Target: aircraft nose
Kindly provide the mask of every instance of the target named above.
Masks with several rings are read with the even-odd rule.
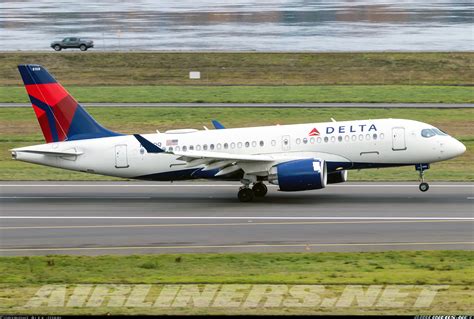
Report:
[[[459,141],[455,139],[453,139],[453,140],[450,144],[450,150],[451,156],[456,157],[462,155],[466,150],[466,148],[464,144]]]

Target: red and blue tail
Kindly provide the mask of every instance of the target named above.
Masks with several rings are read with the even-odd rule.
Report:
[[[28,65],[18,65],[20,73],[45,139],[47,143],[69,140],[75,140],[117,136],[122,134],[113,132],[103,127],[94,120],[85,110],[54,78],[45,68],[39,65]]]

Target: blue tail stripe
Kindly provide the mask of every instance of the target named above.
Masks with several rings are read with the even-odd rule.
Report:
[[[59,139],[57,131],[56,122],[52,109],[49,105],[34,97],[30,95],[29,96],[31,103],[38,107],[44,111],[45,111],[47,116],[48,122],[52,136],[54,142],[60,141],[59,140]]]
[[[121,136],[124,134],[117,133],[109,130],[105,128],[95,121],[85,110],[80,104],[78,104],[69,128],[69,131],[67,132],[68,140],[74,140],[87,139],[107,137],[117,136]]]
[[[57,82],[49,73],[46,69],[39,65],[34,65],[28,64],[30,65],[19,65],[18,68],[25,85],[38,84],[56,83]]]

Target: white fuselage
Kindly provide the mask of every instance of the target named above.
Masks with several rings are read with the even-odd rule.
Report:
[[[17,160],[73,170],[120,177],[168,180],[202,177],[207,176],[179,174],[190,169],[183,160],[178,160],[179,156],[167,152],[206,151],[220,153],[253,155],[262,154],[274,156],[276,163],[295,158],[320,158],[328,162],[328,170],[393,166],[435,162],[450,159],[463,153],[465,149],[464,145],[448,135],[422,136],[420,130],[433,127],[427,124],[411,120],[393,119],[368,120],[301,124],[212,130],[178,130],[166,133],[144,134],[143,137],[167,151],[166,153],[148,154],[133,135],[128,135],[52,143],[13,149],[13,155]],[[68,151],[79,155],[52,156],[29,152],[33,150],[57,152]],[[191,169],[203,169],[204,164]]]

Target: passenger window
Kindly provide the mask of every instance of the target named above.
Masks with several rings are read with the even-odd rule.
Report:
[[[187,151],[187,146],[183,146],[182,149],[183,151]]]
[[[363,134],[360,134],[359,136],[359,140],[362,141],[363,139]]]
[[[249,142],[245,142],[245,147],[247,147],[247,149],[250,145],[250,143]]]
[[[384,133],[381,133],[379,137],[381,138],[379,139],[384,139]]]
[[[171,152],[173,151],[173,147],[169,147],[168,151]]]
[[[175,151],[179,151],[180,149],[180,147],[178,146],[176,146]]]
[[[190,145],[189,148],[190,151],[194,150],[194,146],[192,145]]]
[[[342,142],[343,138],[342,136],[338,136],[338,141],[341,142]]]
[[[377,135],[375,132],[373,135],[373,139],[376,140],[377,140]]]
[[[308,140],[307,138],[303,138],[303,143],[306,144],[307,144]]]
[[[208,148],[207,144],[204,144],[203,146],[203,150],[207,150]]]
[[[262,141],[259,142],[260,147],[263,147],[264,146],[264,142]]]
[[[230,145],[232,149],[234,149],[236,145],[235,146],[235,142],[232,142]]]
[[[357,140],[357,136],[356,135],[352,135],[352,138],[351,136],[352,141],[356,141]]]
[[[239,147],[237,148],[242,148],[243,145],[242,142],[238,142],[237,146]]]
[[[224,143],[224,149],[228,149],[228,145],[229,147],[228,143]]]
[[[317,139],[317,143],[321,143],[322,141],[321,137],[318,137]]]
[[[421,135],[426,138],[429,138],[434,136],[437,134],[431,129],[424,129],[421,131]]]
[[[196,145],[196,150],[199,151],[201,150],[201,146],[200,145]]]
[[[370,140],[371,137],[370,134],[366,134],[366,140]]]
[[[331,142],[335,142],[336,139],[335,136],[332,136],[331,138]]]
[[[257,146],[257,142],[256,141],[252,141],[252,147],[256,147]]]
[[[272,140],[271,143],[272,146],[276,146],[276,140]]]
[[[313,144],[315,143],[315,138],[313,137],[311,138],[310,139],[310,143]]]
[[[301,139],[299,138],[296,139],[296,144],[300,144],[301,143]]]
[[[326,144],[329,140],[330,139],[326,136],[325,138],[324,136],[324,142],[326,142]]]
[[[222,146],[219,142],[216,146],[217,150],[219,150],[223,147]]]
[[[214,150],[214,144],[210,144],[210,150]]]
[[[347,135],[346,134],[344,138],[346,142],[349,142],[350,141],[350,137]]]

